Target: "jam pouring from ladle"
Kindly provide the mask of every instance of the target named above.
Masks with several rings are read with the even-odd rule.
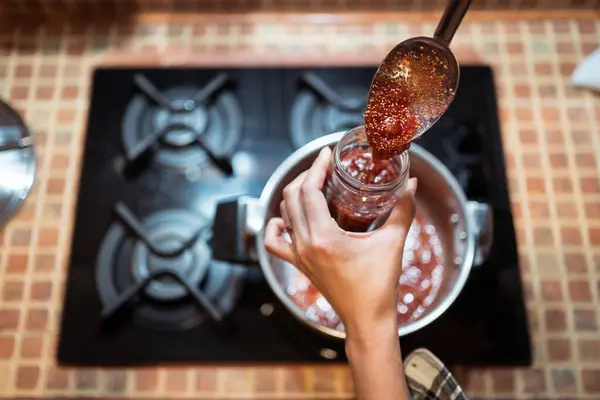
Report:
[[[388,158],[407,149],[412,141],[418,138],[432,126],[445,112],[454,98],[459,82],[459,66],[449,46],[453,37],[469,7],[471,0],[450,0],[439,22],[433,37],[415,37],[398,44],[383,60],[372,81],[365,115],[365,125],[368,139],[377,158]]]

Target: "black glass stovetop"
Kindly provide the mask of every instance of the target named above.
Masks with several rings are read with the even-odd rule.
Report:
[[[90,108],[58,352],[59,363],[74,365],[131,365],[177,363],[321,363],[345,361],[343,342],[322,337],[294,319],[278,301],[264,280],[258,266],[241,266],[211,260],[213,218],[218,203],[242,195],[258,196],[271,173],[296,148],[320,135],[359,126],[374,68],[339,68],[301,69],[99,69],[94,74]],[[457,97],[445,116],[418,143],[442,160],[458,179],[470,199],[490,203],[494,212],[494,241],[487,262],[473,270],[459,298],[440,318],[427,327],[401,340],[404,354],[420,346],[427,347],[448,364],[477,365],[530,365],[531,352],[508,192],[492,74],[488,67],[463,67]]]

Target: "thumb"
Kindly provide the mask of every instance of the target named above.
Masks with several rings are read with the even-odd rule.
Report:
[[[406,190],[396,199],[396,203],[386,223],[378,230],[382,233],[392,231],[390,230],[396,231],[400,230],[402,234],[406,234],[410,228],[416,212],[416,203],[415,196],[418,182],[416,178],[411,178],[408,182]],[[387,237],[389,233],[385,233]]]

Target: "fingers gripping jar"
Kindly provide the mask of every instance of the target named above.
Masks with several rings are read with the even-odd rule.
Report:
[[[387,160],[373,160],[371,147],[368,143],[364,126],[359,126],[346,132],[334,149],[324,190],[331,215],[342,229],[352,232],[369,232],[383,225],[389,216],[395,204],[397,196],[405,189],[409,173],[409,161],[408,150]]]

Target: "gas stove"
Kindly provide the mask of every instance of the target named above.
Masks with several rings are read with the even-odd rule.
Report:
[[[93,76],[93,85],[57,360],[66,365],[122,366],[174,363],[266,363],[326,363],[345,362],[343,342],[321,336],[298,322],[275,298],[257,265],[239,265],[211,259],[217,238],[212,236],[217,205],[242,195],[258,197],[271,173],[295,149],[321,135],[360,125],[374,68],[336,68],[192,69],[98,69]],[[401,340],[405,354],[417,347],[427,347],[449,364],[476,365],[530,365],[531,350],[519,270],[491,69],[481,66],[463,66],[457,97],[445,116],[419,142],[450,168],[469,198],[492,205],[495,239],[487,262],[473,270],[460,296],[444,315],[427,327]]]

